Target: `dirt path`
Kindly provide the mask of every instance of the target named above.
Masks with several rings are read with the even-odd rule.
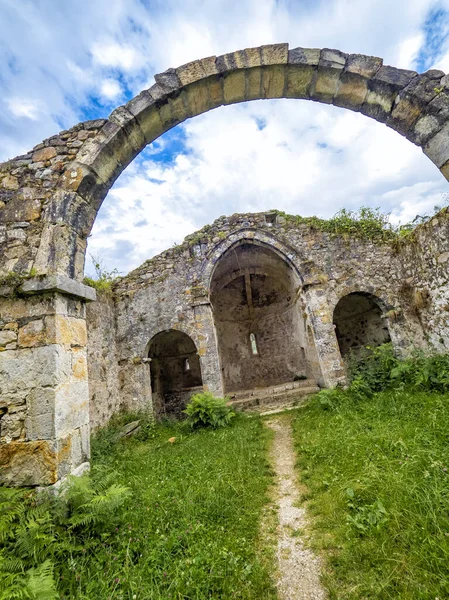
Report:
[[[277,477],[277,487],[274,501],[277,506],[279,523],[277,533],[278,541],[277,545],[278,575],[277,585],[280,600],[325,600],[327,595],[320,582],[320,561],[304,544],[297,530],[303,530],[307,523],[307,517],[304,508],[298,508],[294,505],[300,497],[295,471],[295,455],[291,427],[291,419],[285,416],[272,418],[265,423],[275,432],[271,453],[271,463]]]

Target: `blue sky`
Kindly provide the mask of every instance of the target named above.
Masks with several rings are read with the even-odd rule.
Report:
[[[84,119],[103,117],[153,83],[153,74],[198,58],[268,43],[289,42],[290,46],[325,47],[381,56],[386,64],[423,71],[435,67],[449,73],[449,1],[415,0],[318,0],[240,0],[238,5],[225,0],[51,0],[0,0],[0,161],[28,150],[45,138]],[[178,126],[149,147],[124,172],[104,202],[89,240],[89,252],[101,257],[106,268],[126,272],[222,214],[276,208],[305,215],[332,216],[340,207],[378,206],[391,213],[394,220],[404,222],[440,203],[448,184],[420,150],[384,126],[349,111],[305,101],[272,100],[220,108]]]

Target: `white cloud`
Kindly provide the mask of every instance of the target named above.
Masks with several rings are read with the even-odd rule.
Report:
[[[108,43],[98,43],[94,44],[91,50],[94,62],[102,66],[126,70],[125,71],[136,69],[140,67],[142,63],[142,59],[133,47],[126,45],[121,45],[114,42],[110,42]]]
[[[24,117],[35,121],[39,119],[39,114],[43,111],[41,103],[25,98],[12,97],[6,100],[7,105],[10,111],[14,117]]]
[[[398,68],[409,69],[414,70],[414,63],[416,59],[424,41],[424,36],[422,32],[419,32],[414,35],[406,39],[399,45],[397,61],[396,61],[394,66]]]
[[[100,91],[101,95],[105,98],[109,100],[117,99],[118,97],[122,95],[122,89],[118,81],[109,78],[101,82]]]

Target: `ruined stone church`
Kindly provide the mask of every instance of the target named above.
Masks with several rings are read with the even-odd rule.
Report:
[[[272,210],[267,213],[235,215],[218,219],[215,223],[190,236],[181,244],[149,260],[114,285],[114,297],[105,297],[87,306],[88,356],[91,422],[95,426],[106,423],[113,413],[121,409],[151,409],[156,416],[174,415],[182,409],[192,394],[206,389],[219,396],[228,395],[238,407],[277,406],[322,388],[345,383],[344,357],[350,351],[391,341],[397,352],[404,355],[417,348],[444,351],[449,348],[447,298],[447,247],[449,220],[446,211],[418,231],[417,239],[399,249],[392,243],[332,235]],[[413,298],[419,292],[422,306],[415,307]]]
[[[43,141],[27,153],[0,165],[0,483],[11,485],[49,485],[89,467],[91,429],[103,425],[119,410],[150,410],[157,416],[177,413],[194,391],[204,389],[220,396],[227,394],[241,407],[281,400],[345,382],[343,358],[349,350],[390,341],[398,353],[406,354],[415,348],[436,352],[449,351],[449,221],[447,209],[442,211],[399,246],[387,242],[331,235],[297,219],[271,212],[224,217],[138,268],[115,284],[113,297],[98,297],[83,281],[86,244],[100,206],[119,175],[146,146],[179,123],[219,106],[260,99],[283,98],[310,100],[357,111],[393,129],[421,148],[447,180],[449,176],[449,78],[436,69],[421,74],[384,65],[380,58],[325,49],[289,48],[287,44],[274,44],[201,59],[155,76],[156,83],[106,118],[84,122]]]

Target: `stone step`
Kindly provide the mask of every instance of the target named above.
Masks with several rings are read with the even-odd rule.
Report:
[[[276,395],[280,393],[284,393],[288,391],[317,386],[316,381],[312,379],[306,379],[297,381],[280,384],[263,388],[256,388],[248,390],[241,390],[230,393],[226,395],[231,398],[232,401],[255,396],[260,397]]]
[[[229,402],[233,408],[240,411],[262,413],[275,410],[277,411],[282,410],[300,405],[309,396],[318,392],[320,388],[316,385],[310,384],[307,387],[303,386],[274,394],[256,394],[243,398],[233,399]]]

